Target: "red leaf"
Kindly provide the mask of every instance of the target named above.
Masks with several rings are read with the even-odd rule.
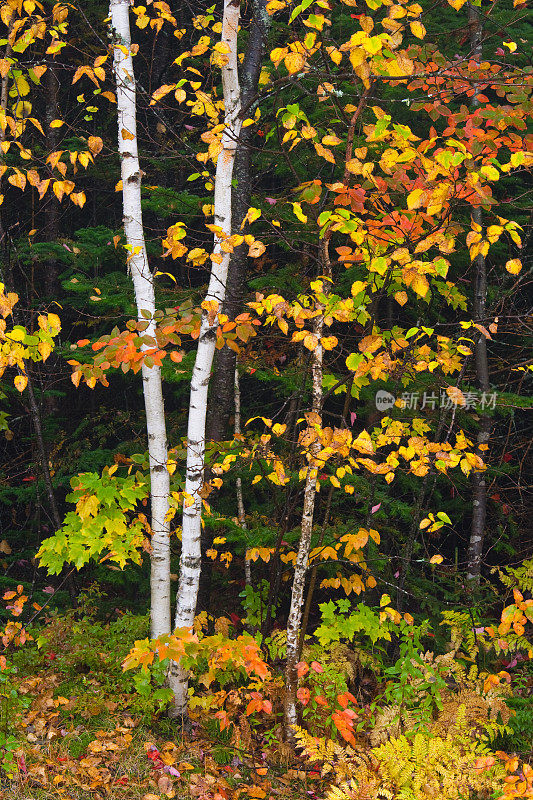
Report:
[[[337,700],[344,710],[345,710],[350,702],[351,702],[357,705],[357,701],[355,697],[349,692],[345,692],[337,696]]]
[[[306,675],[309,671],[309,667],[307,663],[308,662],[299,662],[296,666],[297,676],[300,678]]]
[[[309,689],[305,687],[302,687],[298,689],[297,694],[297,698],[301,701],[303,705],[307,705],[310,699],[310,693]]]
[[[314,697],[315,704],[316,703],[324,707],[328,707],[328,704],[325,698],[321,695],[318,695]]]

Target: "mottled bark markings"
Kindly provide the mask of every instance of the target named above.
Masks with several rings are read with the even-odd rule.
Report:
[[[474,472],[472,476],[473,493],[471,530],[467,558],[467,580],[473,585],[479,584],[480,579],[485,531],[487,500],[487,486],[484,472]],[[474,316],[475,321],[485,326],[487,285],[486,260],[482,254],[478,254],[474,260],[475,275]],[[485,393],[490,392],[490,381],[486,338],[480,331],[475,346],[476,379],[480,390]],[[479,63],[482,59],[483,22],[478,8],[468,3],[468,17],[470,33],[470,42],[473,59]],[[488,443],[492,426],[491,418],[485,414],[481,414],[476,442],[476,453],[483,458],[484,452],[480,446]],[[481,227],[483,222],[482,209],[479,207],[472,210],[472,221]],[[478,92],[475,91],[471,101],[471,109],[476,109],[479,105]]]
[[[115,42],[123,47],[113,47],[113,63],[117,94],[118,140],[123,191],[123,217],[126,240],[131,249],[128,266],[134,285],[138,319],[149,322],[145,334],[156,338],[154,287],[145,245],[141,203],[141,174],[138,156],[136,109],[136,88],[131,50],[130,13],[130,0],[110,0],[109,12]],[[171,631],[170,597],[170,533],[169,506],[170,478],[167,467],[168,458],[164,408],[160,367],[154,366],[150,368],[142,364],[142,381],[145,406],[151,485],[151,526],[152,530],[151,585],[151,636],[156,637]],[[121,134],[125,128],[134,138],[125,140]],[[141,311],[150,313],[150,320],[145,320]]]
[[[298,680],[296,667],[299,657],[300,628],[302,617],[306,576],[312,537],[318,467],[315,463],[316,456],[320,449],[320,441],[316,440],[310,445],[307,472],[305,483],[300,542],[294,572],[289,615],[287,625],[287,646],[286,655],[284,719],[285,732],[289,741],[294,742],[294,727],[297,723],[296,695],[298,686]],[[312,407],[313,421],[320,425],[323,399],[323,348],[321,341],[324,324],[324,308],[314,319],[313,331],[318,340],[318,344],[312,352],[311,370],[312,374]],[[322,242],[323,272],[328,278],[332,277],[328,249],[329,241],[326,237]],[[326,296],[329,294],[330,284],[326,279],[323,291]]]
[[[234,378],[236,362],[236,353],[227,346],[217,352],[211,387],[211,400],[208,407],[206,434],[208,440],[223,441],[227,435],[230,417],[234,402]],[[241,89],[241,106],[245,115],[250,117],[252,109],[248,107],[257,92],[262,60],[272,19],[266,11],[266,0],[253,0],[253,17],[245,57],[239,74]],[[242,129],[237,144],[233,174],[236,181],[236,187],[233,191],[232,224],[232,233],[245,233],[241,225],[251,203],[251,174],[250,165],[251,155],[250,144],[253,133],[253,126]],[[248,262],[247,245],[243,244],[235,249],[230,259],[223,312],[232,319],[239,314],[242,306]]]
[[[175,628],[189,628],[193,624],[199,585],[201,558],[201,545],[202,498],[200,494],[203,483],[205,456],[205,430],[208,388],[215,349],[218,314],[211,321],[206,311],[202,319],[191,383],[187,439],[187,460],[185,494],[182,524],[182,549],[180,563],[180,575],[176,603]],[[222,27],[222,40],[228,47],[226,62],[222,67],[225,127],[222,136],[222,150],[217,160],[214,195],[214,220],[220,220],[221,235],[215,235],[213,255],[220,256],[220,264],[213,259],[206,301],[215,301],[220,311],[224,303],[230,255],[221,249],[222,241],[231,235],[232,175],[236,147],[242,124],[237,52],[237,37],[241,3],[230,0],[224,0]],[[188,672],[176,664],[169,674],[169,682],[174,695],[173,715],[184,718],[187,712]]]

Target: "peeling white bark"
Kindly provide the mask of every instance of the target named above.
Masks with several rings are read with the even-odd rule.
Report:
[[[182,544],[179,585],[177,594],[175,627],[189,627],[193,624],[197,600],[201,565],[201,545],[202,503],[201,492],[204,476],[205,433],[208,390],[215,349],[218,315],[209,316],[204,311],[191,383],[187,440],[186,502],[183,510]],[[222,251],[221,242],[231,234],[232,208],[232,179],[235,154],[241,127],[240,110],[240,93],[237,52],[237,39],[240,10],[240,0],[224,0],[221,41],[227,45],[227,62],[222,68],[225,128],[222,137],[222,148],[217,161],[214,195],[214,224],[220,228],[220,234],[215,234],[213,256],[221,261],[212,260],[211,274],[205,301],[215,301],[220,309],[225,298],[228,269],[230,254]],[[178,667],[172,670],[170,683],[175,699],[174,715],[179,716],[186,714],[188,673]]]
[[[467,556],[467,581],[472,587],[480,584],[485,533],[487,504],[487,484],[484,472],[474,472],[472,478],[473,494],[471,531]],[[487,273],[486,260],[481,253],[474,259],[475,277],[474,304],[474,319],[482,325],[486,325]],[[475,349],[476,375],[480,390],[485,393],[490,392],[490,378],[486,337],[482,333],[478,333]],[[482,59],[483,19],[478,8],[468,3],[468,16],[472,57],[478,64]],[[480,447],[489,443],[492,422],[489,416],[481,413],[476,444],[476,453],[482,458],[487,455]],[[472,209],[472,220],[481,227],[483,223],[483,213],[481,207]],[[479,108],[478,89],[477,86],[470,102],[470,109]]]
[[[117,91],[118,143],[121,167],[125,235],[129,251],[129,266],[134,286],[138,318],[149,323],[143,334],[155,338],[155,294],[145,244],[141,205],[141,173],[138,154],[136,115],[136,88],[131,50],[131,40],[129,14],[130,0],[110,0],[109,12],[114,38],[114,71]],[[142,365],[143,392],[145,405],[151,485],[151,517],[152,539],[151,570],[151,634],[154,638],[171,631],[170,595],[170,539],[169,504],[170,478],[167,466],[167,439],[160,367],[150,367]],[[143,315],[144,310],[150,316],[147,321]],[[150,345],[143,345],[142,350],[150,349]]]
[[[313,442],[310,447],[309,460],[305,484],[301,529],[301,533],[293,580],[290,611],[287,624],[287,655],[285,681],[285,699],[284,718],[285,732],[289,742],[294,740],[294,727],[298,722],[297,717],[296,696],[298,681],[296,668],[299,658],[299,644],[306,578],[313,527],[318,467],[315,458],[321,447],[320,442]],[[319,343],[312,352],[312,410],[320,419],[323,399],[323,347],[320,341],[323,333],[324,317],[322,312],[315,319],[313,329]],[[329,269],[328,244],[327,239],[324,243],[324,264]],[[325,281],[324,292],[327,296],[329,290],[329,283]]]

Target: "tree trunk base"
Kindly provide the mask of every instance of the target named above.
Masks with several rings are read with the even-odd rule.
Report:
[[[176,724],[177,729],[181,732],[182,736],[191,736],[193,732],[193,724],[187,712],[183,713],[178,711],[174,705],[171,705],[166,712],[169,719],[173,720]]]

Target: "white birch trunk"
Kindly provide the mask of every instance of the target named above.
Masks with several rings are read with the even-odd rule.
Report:
[[[117,92],[118,140],[121,168],[125,236],[129,251],[129,266],[134,286],[138,318],[149,323],[143,335],[155,338],[155,299],[153,279],[149,266],[145,244],[141,206],[141,173],[138,154],[136,115],[136,88],[131,50],[131,40],[129,14],[130,0],[110,0],[109,11],[114,39],[114,70]],[[170,539],[169,504],[170,478],[167,466],[167,445],[161,375],[160,367],[150,366],[142,365],[143,390],[146,415],[151,486],[151,526],[152,530],[151,579],[151,636],[157,637],[171,632],[170,593]],[[150,345],[143,345],[142,350],[150,349]],[[149,319],[145,318],[142,312],[147,312]]]
[[[472,476],[473,489],[471,530],[467,558],[467,582],[472,588],[480,583],[485,533],[487,504],[487,485],[485,472],[474,472]],[[474,260],[475,276],[474,301],[474,319],[482,325],[486,325],[487,277],[486,257],[479,253]],[[483,19],[478,8],[468,3],[468,17],[472,57],[478,64],[483,58]],[[476,374],[480,390],[485,393],[490,392],[490,377],[486,337],[479,332],[475,348]],[[492,426],[491,417],[481,413],[475,451],[481,457],[486,456],[484,449],[489,443]],[[480,226],[483,224],[483,210],[479,207],[472,209],[472,221]],[[470,103],[470,109],[479,108],[479,91],[477,86]]]
[[[318,467],[315,458],[321,447],[320,442],[313,442],[310,446],[310,454],[305,484],[301,529],[301,533],[292,586],[291,603],[287,625],[287,654],[285,680],[284,724],[286,736],[290,742],[294,741],[294,726],[298,724],[296,703],[297,697],[298,682],[296,666],[299,659],[299,645],[306,578],[313,527]],[[322,312],[314,320],[313,331],[319,342],[312,353],[312,411],[320,420],[323,397],[323,347],[320,342],[323,334],[324,316]],[[324,251],[324,265],[330,273],[327,240],[323,243]],[[324,295],[329,293],[329,283],[324,281]]]
[[[201,565],[202,486],[204,475],[205,431],[208,390],[215,349],[218,314],[212,316],[210,321],[208,314],[204,311],[191,383],[187,439],[187,467],[185,492],[189,499],[184,503],[179,585],[177,594],[175,628],[189,627],[193,624],[197,600]],[[213,253],[220,263],[213,259],[206,301],[217,301],[219,310],[224,302],[230,254],[222,251],[221,244],[224,238],[231,235],[232,205],[232,179],[235,154],[241,127],[240,110],[240,91],[238,71],[237,39],[240,10],[240,0],[224,0],[221,41],[228,46],[227,62],[222,68],[222,79],[225,114],[225,127],[222,137],[222,148],[217,161],[214,195],[214,224],[220,228],[221,234],[215,235]],[[175,700],[173,715],[183,717],[187,710],[188,672],[176,666],[168,676]]]

